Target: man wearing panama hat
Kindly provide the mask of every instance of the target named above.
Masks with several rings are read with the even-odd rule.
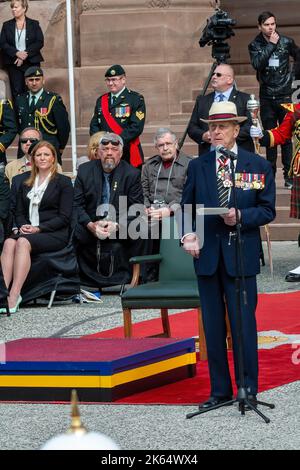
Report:
[[[197,234],[185,227],[182,239],[183,248],[194,257],[195,270],[197,275],[206,338],[211,386],[211,397],[200,406],[201,410],[226,401],[231,398],[233,392],[227,359],[226,340],[225,305],[228,312],[232,333],[234,352],[236,383],[240,383],[236,357],[237,343],[235,278],[240,276],[235,262],[236,244],[236,212],[234,207],[230,163],[219,151],[222,146],[237,156],[234,162],[238,212],[238,221],[241,225],[243,260],[245,275],[245,286],[247,294],[247,305],[241,304],[243,328],[245,379],[248,397],[255,405],[258,383],[257,334],[255,316],[257,297],[256,277],[260,269],[260,226],[271,222],[275,216],[275,185],[271,164],[262,157],[238,147],[236,141],[241,123],[248,117],[238,115],[235,103],[229,102],[214,102],[210,109],[208,119],[202,121],[208,123],[212,146],[216,149],[195,159],[190,163],[181,203],[183,210],[201,204],[209,208],[224,207],[224,215],[208,215],[204,217],[204,239],[200,240]],[[195,210],[191,211],[192,222],[195,227]]]

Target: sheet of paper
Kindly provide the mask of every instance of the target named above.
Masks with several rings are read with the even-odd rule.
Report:
[[[228,213],[229,211],[229,209],[228,208],[220,207],[214,207],[212,208],[205,207],[197,209],[197,213],[200,215],[224,215]]]

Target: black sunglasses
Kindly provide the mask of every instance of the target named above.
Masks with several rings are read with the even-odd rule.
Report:
[[[20,141],[20,143],[24,144],[28,142],[28,140],[31,144],[39,141],[37,140],[39,139],[34,138],[21,138]]]
[[[111,145],[115,146],[119,146],[121,144],[120,141],[116,140],[105,139],[105,138],[101,140],[100,143],[105,146],[109,144],[110,142],[111,144]]]

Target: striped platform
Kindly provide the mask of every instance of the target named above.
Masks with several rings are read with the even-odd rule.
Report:
[[[195,343],[193,338],[181,340],[160,338],[130,339],[55,339],[32,338],[12,341],[5,344],[4,353],[1,358],[0,369],[0,401],[69,401],[72,388],[77,389],[80,401],[87,402],[110,402],[137,392],[163,385],[194,376],[196,369],[196,362]]]

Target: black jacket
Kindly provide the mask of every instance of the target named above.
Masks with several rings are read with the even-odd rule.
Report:
[[[114,104],[111,104],[111,95],[109,92],[109,112],[122,129],[121,136],[124,142],[123,155],[123,161],[130,161],[129,143],[138,137],[142,134],[144,128],[146,113],[146,109],[144,97],[140,94],[127,88],[126,87]],[[97,99],[92,119],[90,123],[90,136],[99,131],[113,132],[103,115],[101,103],[102,95]],[[143,161],[143,154],[141,146],[139,144],[139,153]]]
[[[54,145],[58,153],[58,160],[61,165],[61,159],[60,157],[68,141],[70,131],[70,127],[67,110],[60,96],[53,92],[44,90],[37,103],[36,104],[34,113],[30,113],[29,104],[29,93],[27,93],[20,95],[16,98],[15,108],[19,134],[27,127],[34,127],[40,130],[44,139],[48,141]]]
[[[214,101],[215,91],[206,95],[197,97],[188,128],[188,133],[189,137],[199,144],[199,155],[210,151],[210,144],[202,140],[203,135],[208,129],[208,125],[199,119],[207,119],[209,114],[209,110]],[[233,88],[232,92],[228,100],[236,104],[237,110],[239,116],[247,116],[249,119],[240,125],[240,131],[237,140],[238,145],[247,151],[254,152],[254,147],[252,138],[250,136],[250,127],[252,123],[250,114],[247,108],[247,101],[251,98],[247,93],[241,92]]]
[[[40,52],[44,45],[44,36],[38,21],[26,17],[26,50],[28,53],[28,57],[26,61],[27,65],[38,64],[44,60]],[[11,65],[15,63],[17,51],[15,41],[15,29],[16,23],[14,18],[3,23],[0,38],[0,48],[2,51],[4,65]]]
[[[9,100],[0,100],[0,163],[6,163],[6,158],[5,151],[13,141],[17,133],[17,127],[15,117],[15,115],[12,104]]]
[[[72,218],[73,194],[73,186],[70,178],[61,174],[57,174],[54,178],[50,180],[46,190],[42,198],[39,208],[39,227],[42,232],[50,232],[59,239],[68,242]],[[25,174],[22,174],[23,179],[19,179],[20,186],[17,194],[16,207],[16,215],[15,217],[17,226],[19,227],[25,224],[30,224],[29,215],[29,209],[30,201],[27,196],[31,188],[25,185]]]
[[[84,232],[82,228],[86,229],[87,223],[97,221],[96,211],[99,205],[101,205],[102,187],[102,166],[100,160],[95,160],[80,165],[75,182],[74,191],[74,206],[78,219],[78,223],[75,232],[76,238],[82,241],[84,236]],[[121,160],[113,172],[111,183],[110,204],[115,208],[116,214],[116,220],[120,225],[127,226],[128,222],[135,217],[127,217],[127,212],[125,207],[119,206],[121,202],[120,197],[126,198],[128,210],[132,205],[137,204],[143,205],[143,194],[141,182],[141,172],[126,162]]]
[[[268,98],[279,99],[283,97],[289,97],[292,92],[292,88],[293,74],[290,65],[290,56],[296,59],[297,52],[298,48],[293,39],[280,35],[279,43],[275,44],[268,42],[265,38],[261,32],[248,46],[251,62],[257,73],[257,78],[260,84],[260,98]],[[269,66],[269,61],[273,53],[279,60],[279,67]]]

